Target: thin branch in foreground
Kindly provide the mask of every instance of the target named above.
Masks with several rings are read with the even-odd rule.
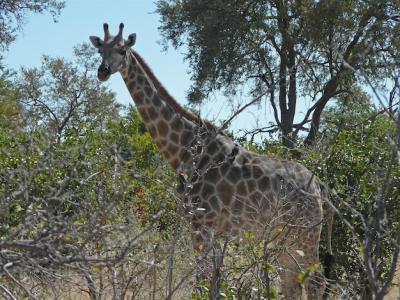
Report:
[[[243,106],[233,113],[231,117],[225,121],[223,123],[218,129],[217,132],[221,132],[227,128],[230,124],[234,118],[235,118],[246,109],[250,106],[254,104],[259,101],[262,97],[266,95],[269,91],[267,91],[265,92],[253,99],[248,103]]]

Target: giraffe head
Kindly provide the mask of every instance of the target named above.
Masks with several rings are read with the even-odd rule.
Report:
[[[111,75],[112,74],[120,70],[122,66],[126,65],[127,55],[128,49],[134,45],[136,40],[136,34],[134,33],[129,35],[127,39],[123,39],[122,33],[123,31],[124,25],[122,22],[119,26],[119,30],[118,34],[114,38],[109,32],[108,25],[106,22],[103,26],[104,30],[104,40],[96,36],[90,36],[90,40],[93,45],[97,48],[102,58],[102,62],[98,69],[98,76],[99,80],[104,81],[108,80]]]

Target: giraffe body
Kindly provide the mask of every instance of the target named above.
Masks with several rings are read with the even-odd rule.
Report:
[[[217,235],[224,234],[236,236],[245,230],[252,231],[256,236],[261,237],[268,226],[283,226],[287,223],[294,225],[314,224],[318,227],[322,220],[322,206],[320,198],[318,181],[315,181],[312,173],[302,165],[291,161],[269,158],[249,151],[237,145],[231,140],[224,136],[217,136],[205,148],[205,153],[202,154],[190,180],[192,188],[188,192],[192,203],[196,208],[200,208],[196,216],[200,223],[205,224],[214,218],[218,218],[218,222],[209,224]],[[271,218],[278,218],[272,223]],[[295,215],[297,220],[289,220],[294,217]]]
[[[106,23],[104,41],[96,37],[90,38],[95,47],[99,48],[103,61],[98,71],[99,80],[107,80],[112,73],[120,72],[147,128],[165,158],[177,173],[185,173],[188,178],[187,184],[181,192],[184,196],[187,215],[193,227],[193,243],[195,249],[209,249],[214,238],[232,238],[240,236],[248,230],[260,239],[268,239],[273,235],[284,246],[285,250],[279,259],[283,271],[280,276],[282,280],[282,289],[285,299],[301,299],[301,287],[295,278],[299,272],[319,262],[318,250],[323,216],[321,186],[319,181],[306,167],[294,162],[269,158],[249,151],[238,145],[207,122],[185,110],[166,92],[142,58],[130,48],[135,42],[135,35],[130,35],[126,41],[122,39],[122,23],[117,37],[110,36]],[[308,299],[318,299],[322,298],[323,282],[321,274],[317,272],[306,284]]]
[[[193,241],[195,249],[206,249],[211,247],[210,242],[216,238],[229,238],[240,237],[246,232],[250,232],[260,240],[270,240],[285,247],[285,251],[279,258],[279,263],[285,271],[281,273],[282,289],[285,299],[301,299],[301,286],[296,279],[299,273],[312,266],[319,263],[319,256],[318,252],[323,216],[320,182],[308,169],[296,162],[271,158],[251,152],[239,146],[227,137],[222,135],[206,136],[203,148],[189,181],[189,187],[187,193],[187,205],[191,213],[189,214],[193,228]],[[321,299],[324,287],[324,281],[321,273],[317,271],[306,283],[306,288],[309,299]]]

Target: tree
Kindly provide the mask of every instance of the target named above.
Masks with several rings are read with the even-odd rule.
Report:
[[[343,291],[351,297],[362,295],[361,299],[382,299],[389,288],[392,281],[400,249],[399,205],[400,167],[398,157],[400,125],[397,113],[388,107],[376,109],[363,92],[356,97],[342,97],[338,103],[324,112],[321,123],[323,135],[322,140],[315,152],[310,151],[302,157],[305,163],[337,193],[332,199],[338,210],[334,228],[333,241],[336,263],[334,269],[337,282],[344,287]]]
[[[328,103],[340,95],[352,92],[356,86],[362,86],[363,80],[345,66],[350,65],[357,70],[361,68],[375,83],[384,83],[388,66],[398,66],[399,42],[396,38],[400,24],[400,3],[396,1],[290,1],[275,0],[261,1],[237,0],[208,0],[204,1],[192,0],[158,0],[157,11],[161,16],[161,24],[160,28],[166,46],[170,40],[175,48],[186,46],[186,59],[190,62],[194,83],[189,92],[189,100],[193,102],[203,101],[212,91],[221,90],[233,95],[239,86],[255,86],[258,93],[267,90],[276,125],[273,131],[279,130],[282,136],[283,145],[292,149],[301,132],[306,132],[304,142],[307,146],[314,142],[320,126],[321,115]],[[294,121],[300,102],[307,103],[311,101],[311,105],[299,122]],[[389,50],[396,55],[389,55]]]
[[[0,128],[7,130],[15,130],[20,129],[23,125],[23,111],[22,107],[18,101],[18,92],[17,88],[13,82],[11,81],[9,72],[0,65]]]
[[[27,125],[31,127],[47,127],[59,141],[67,130],[73,127],[78,130],[81,123],[89,123],[98,127],[103,127],[107,121],[113,118],[118,118],[118,111],[121,106],[116,102],[114,94],[97,80],[95,73],[95,61],[93,57],[93,49],[86,44],[75,47],[75,61],[70,61],[60,58],[43,57],[42,66],[38,68],[22,68],[17,83],[19,90],[19,100],[24,105],[27,116]]]
[[[0,50],[6,50],[10,43],[14,41],[17,35],[17,32],[22,28],[26,16],[29,12],[40,13],[49,12],[55,20],[65,5],[65,1],[59,0],[0,0]]]
[[[129,293],[130,297],[139,292],[144,295],[134,299],[150,299],[147,282],[152,279],[154,268],[165,261],[169,245],[164,236],[168,228],[160,235],[159,231],[165,224],[170,225],[176,217],[173,195],[175,178],[166,171],[156,147],[135,110],[131,108],[126,116],[122,116],[117,120],[110,120],[103,129],[86,123],[79,124],[86,128],[82,133],[72,127],[57,144],[48,137],[47,128],[18,132],[12,135],[0,128],[0,294],[4,299],[36,299],[65,297],[73,286],[73,281],[78,281],[79,291],[86,291],[92,299],[125,298],[124,294]],[[159,258],[155,261],[155,243],[161,243]]]

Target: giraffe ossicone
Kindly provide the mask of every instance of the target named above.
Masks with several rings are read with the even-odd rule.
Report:
[[[124,27],[121,22],[118,34],[114,37],[109,33],[108,25],[104,24],[104,39],[91,35],[90,40],[102,56],[102,62],[98,69],[98,78],[103,81],[108,79],[113,73],[120,72],[140,115],[147,129],[165,158],[178,174],[184,173],[187,179],[187,184],[181,178],[181,192],[184,196],[187,210],[191,212],[188,216],[193,228],[193,243],[195,248],[205,251],[210,248],[214,237],[230,238],[239,236],[249,230],[260,239],[265,239],[267,234],[276,233],[284,251],[280,256],[282,291],[286,299],[300,299],[302,291],[301,286],[296,277],[301,272],[319,263],[319,246],[323,217],[323,203],[328,200],[328,194],[324,190],[322,183],[304,166],[295,162],[271,158],[251,152],[240,146],[208,122],[182,108],[165,89],[139,54],[130,48],[135,44],[136,35],[131,33],[125,41],[122,36]],[[321,299],[325,282],[320,271],[315,271],[306,281],[305,285],[309,299]]]

